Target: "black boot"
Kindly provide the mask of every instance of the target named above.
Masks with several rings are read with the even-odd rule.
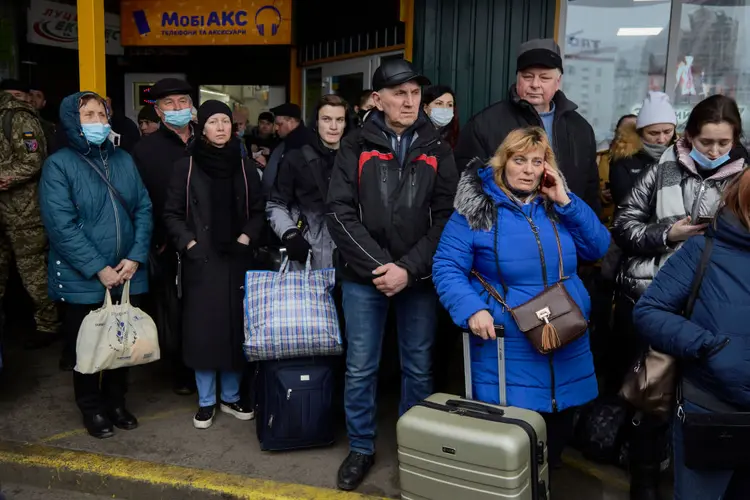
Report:
[[[88,432],[91,436],[99,439],[103,439],[111,437],[114,435],[113,423],[103,414],[95,414],[93,415],[84,415],[84,424]]]
[[[138,427],[138,422],[135,416],[130,413],[125,407],[119,407],[110,411],[108,416],[115,427],[124,430],[132,430]]]
[[[630,500],[658,500],[661,498],[659,494],[660,470],[660,464],[637,464],[631,465],[630,492]]]
[[[351,451],[340,467],[338,472],[337,485],[339,489],[347,491],[355,490],[362,482],[374,463],[374,455],[367,455]]]

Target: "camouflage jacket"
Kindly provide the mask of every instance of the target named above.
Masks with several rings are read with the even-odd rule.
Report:
[[[3,131],[0,131],[0,224],[10,229],[42,227],[38,196],[38,186],[42,165],[47,155],[47,145],[43,128],[35,111],[29,104],[22,102],[5,92],[0,92],[0,124],[3,115],[13,109],[18,109],[13,116],[11,139],[10,144]]]

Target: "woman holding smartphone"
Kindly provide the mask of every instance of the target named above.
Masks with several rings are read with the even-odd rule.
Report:
[[[692,111],[686,125],[685,135],[663,153],[659,162],[648,167],[637,178],[630,192],[621,203],[614,220],[613,235],[625,258],[617,279],[620,297],[616,304],[616,323],[631,331],[629,338],[636,338],[632,325],[632,313],[634,305],[647,288],[660,268],[689,238],[704,233],[718,209],[722,193],[742,170],[745,164],[747,152],[741,144],[742,124],[738,107],[733,99],[720,95],[714,95],[699,103]],[[667,424],[650,415],[642,415],[632,433],[630,450],[631,470],[631,498],[655,498],[659,480],[660,464],[664,457]],[[632,360],[636,358],[639,350],[648,347],[635,345]]]

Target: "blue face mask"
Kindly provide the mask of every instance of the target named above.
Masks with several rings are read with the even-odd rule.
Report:
[[[730,154],[728,153],[714,160],[710,160],[709,158],[704,155],[694,147],[693,148],[689,155],[698,165],[701,168],[705,170],[713,170],[721,166],[725,163],[730,159]]]
[[[454,110],[451,108],[434,108],[431,110],[430,117],[434,124],[439,127],[443,127],[449,124],[453,120],[454,116]]]
[[[164,111],[165,119],[164,118],[165,123],[178,128],[181,128],[185,126],[191,121],[192,117],[192,112],[190,108],[184,108],[186,109],[176,110]]]
[[[109,124],[95,123],[81,124],[84,136],[89,143],[99,146],[107,139],[111,131],[111,127]]]

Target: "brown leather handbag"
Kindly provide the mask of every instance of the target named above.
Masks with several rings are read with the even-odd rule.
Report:
[[[543,276],[544,290],[532,299],[514,308],[509,307],[504,299],[493,286],[476,271],[472,270],[473,274],[492,297],[510,312],[519,328],[538,351],[542,354],[548,354],[572,342],[582,336],[588,330],[588,324],[579,307],[569,294],[564,285],[562,248],[556,224],[552,222],[559,254],[559,281],[549,287],[547,280],[547,271],[542,244],[539,235],[538,228],[531,219],[524,215],[531,227],[538,245]],[[507,296],[507,287],[503,281],[498,264],[498,276]]]
[[[632,369],[627,373],[619,393],[621,397],[633,405],[636,409],[647,413],[666,418],[671,412],[674,405],[678,372],[677,361],[671,356],[657,351],[650,347],[636,362]],[[691,290],[682,315],[687,319],[691,317],[712,252],[714,241],[712,237],[706,237],[705,245],[698,268],[691,284]]]

